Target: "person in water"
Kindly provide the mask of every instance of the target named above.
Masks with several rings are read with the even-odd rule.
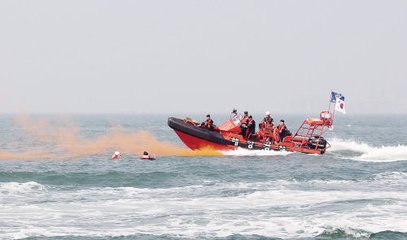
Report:
[[[121,158],[121,156],[120,152],[116,151],[116,153],[115,151],[111,158],[113,159],[117,159]]]
[[[249,118],[248,111],[244,111],[244,115],[242,119],[241,118],[240,123],[241,135],[244,137],[246,137],[247,133],[248,125]]]
[[[144,151],[142,157],[141,155],[141,159],[146,160],[155,160],[156,156],[155,158],[155,155],[151,156],[147,151]]]
[[[206,115],[207,119],[201,124],[201,127],[206,128],[212,130],[214,130],[214,123],[210,116],[210,114],[208,114]]]

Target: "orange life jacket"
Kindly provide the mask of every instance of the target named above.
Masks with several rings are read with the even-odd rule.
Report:
[[[240,122],[242,124],[246,124],[247,126],[248,122],[249,117],[245,115]]]

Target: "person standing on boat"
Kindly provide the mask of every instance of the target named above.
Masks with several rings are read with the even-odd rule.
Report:
[[[233,111],[231,113],[230,117],[230,121],[234,123],[235,124],[239,124],[242,118],[242,116],[241,115],[237,113],[237,109],[233,109]]]
[[[247,133],[247,129],[249,118],[248,111],[245,111],[244,114],[243,118],[240,121],[240,125],[241,133],[243,137],[246,137]]]
[[[274,137],[273,134],[274,126],[274,122],[272,118],[266,116],[263,120],[259,125],[259,132],[258,134],[261,139],[263,139],[268,142],[269,141],[273,141]],[[269,114],[268,116],[270,116]]]
[[[255,134],[256,123],[252,116],[250,115],[248,119],[247,127],[247,131],[246,138],[250,137],[253,134]]]
[[[264,117],[263,121],[259,124],[259,128],[262,130],[266,130],[266,128],[271,128],[271,130],[274,126],[274,121],[272,117],[271,116],[269,111],[266,112],[266,117]]]
[[[271,115],[269,111],[266,111],[266,117],[264,118],[266,122],[270,123],[270,125],[273,121],[273,117],[272,119]]]

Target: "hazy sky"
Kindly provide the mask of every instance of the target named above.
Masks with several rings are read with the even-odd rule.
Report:
[[[407,98],[405,94],[407,86],[407,1],[348,1],[344,0],[332,1],[223,1],[193,0],[179,1],[161,0],[129,1],[121,0],[35,1],[1,0],[0,5],[0,112],[91,113],[99,112],[114,113],[186,113],[229,112],[233,107],[254,112],[270,111],[279,113],[318,112],[327,106],[331,88],[341,92],[346,96],[348,114],[363,113],[407,113]]]

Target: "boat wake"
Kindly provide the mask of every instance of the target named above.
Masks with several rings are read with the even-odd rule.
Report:
[[[294,153],[292,152],[282,151],[256,150],[250,150],[242,148],[237,148],[239,149],[227,151],[224,151],[220,152],[224,155],[231,156],[284,156]]]
[[[402,161],[407,160],[407,145],[387,146],[372,146],[366,143],[360,142],[353,140],[335,138],[328,140],[332,146],[328,151],[334,154],[344,158],[361,161],[382,162]]]
[[[344,159],[349,159],[358,161],[379,162],[407,161],[407,145],[387,146],[373,146],[363,142],[358,142],[354,140],[334,138],[329,140],[332,147],[327,151],[327,154],[331,154]],[[241,148],[236,149],[238,150],[222,151],[221,154],[228,156],[286,156],[294,152],[280,151],[250,150]]]

